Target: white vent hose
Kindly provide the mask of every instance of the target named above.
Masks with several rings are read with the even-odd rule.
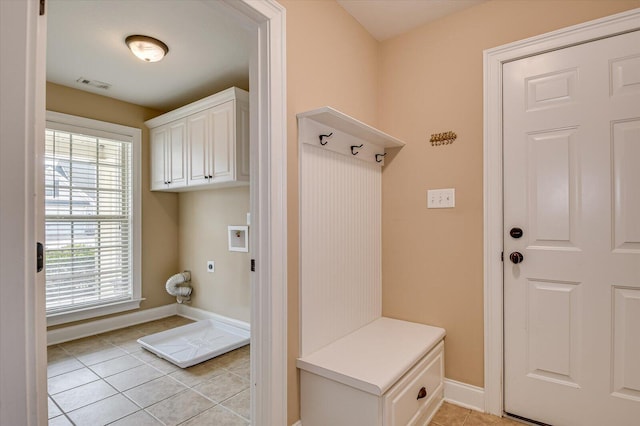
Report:
[[[166,290],[170,295],[178,297],[177,298],[178,303],[181,303],[185,300],[189,300],[192,289],[189,285],[181,285],[190,282],[190,271],[186,271],[181,273],[176,274],[169,278],[166,283]]]

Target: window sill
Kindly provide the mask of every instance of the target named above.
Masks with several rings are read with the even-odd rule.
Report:
[[[116,302],[109,304],[86,308],[67,312],[53,314],[47,315],[47,326],[58,325],[102,316],[127,311],[137,309],[140,307],[140,302],[145,299],[135,299]]]

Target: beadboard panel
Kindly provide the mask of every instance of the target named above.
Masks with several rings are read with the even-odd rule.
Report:
[[[381,316],[381,171],[379,166],[308,144],[301,144],[301,168],[300,173],[301,221],[301,356],[305,356],[342,337]]]

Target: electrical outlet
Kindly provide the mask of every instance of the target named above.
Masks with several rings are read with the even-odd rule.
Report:
[[[207,261],[207,272],[211,272],[209,273],[215,272],[215,266],[214,261],[210,260],[212,261]]]
[[[449,188],[445,189],[429,190],[427,192],[427,208],[451,208],[455,207],[455,188]]]

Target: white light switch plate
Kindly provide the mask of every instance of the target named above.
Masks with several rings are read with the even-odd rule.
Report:
[[[448,189],[443,189],[427,190],[427,208],[451,208],[455,207],[455,188],[446,188]]]
[[[214,261],[210,260],[211,261],[207,261],[207,272],[211,272],[209,273],[215,272],[215,265]]]

